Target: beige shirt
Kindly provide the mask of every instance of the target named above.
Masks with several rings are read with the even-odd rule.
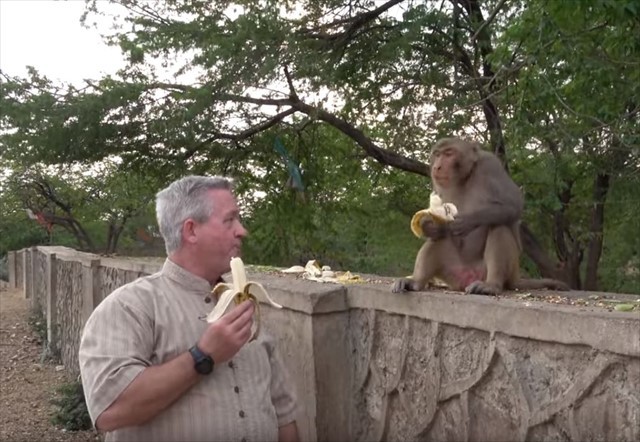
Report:
[[[164,363],[186,351],[195,344],[208,325],[202,318],[211,311],[215,302],[205,303],[205,297],[210,294],[211,286],[207,281],[190,273],[167,259],[161,271],[120,287],[104,299],[92,313],[84,328],[79,349],[80,370],[89,412],[93,422],[146,367]],[[105,441],[277,441],[278,427],[295,421],[296,402],[290,380],[271,336],[261,331],[257,339],[243,346],[231,361],[215,365],[213,372],[204,378],[173,404],[150,422],[141,426],[124,428],[107,433]]]

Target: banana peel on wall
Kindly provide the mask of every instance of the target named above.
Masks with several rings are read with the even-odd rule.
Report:
[[[317,260],[309,260],[304,267],[297,265],[280,271],[283,273],[294,274],[301,274],[303,278],[309,280],[317,282],[346,283],[352,283],[363,282],[363,279],[358,275],[348,271],[344,272],[335,272],[328,266],[321,266]]]
[[[430,203],[429,208],[418,211],[413,215],[410,226],[413,233],[419,238],[424,238],[424,235],[421,226],[424,217],[428,217],[435,222],[439,224],[443,224],[452,221],[458,213],[456,206],[451,203],[443,203],[441,197],[434,192],[432,192],[430,196]]]

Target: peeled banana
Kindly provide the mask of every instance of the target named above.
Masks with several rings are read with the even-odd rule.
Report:
[[[224,283],[217,283],[212,290],[212,294],[217,298],[217,302],[214,308],[207,317],[207,322],[212,323],[218,320],[227,312],[232,302],[237,305],[246,300],[250,300],[254,303],[256,316],[250,341],[256,339],[260,330],[260,304],[259,299],[278,309],[283,307],[272,299],[262,284],[247,280],[245,267],[242,260],[238,257],[231,258],[230,265],[232,276],[232,284]]]
[[[421,210],[415,213],[411,221],[411,229],[414,234],[415,235],[420,238],[424,237],[421,227],[421,221],[425,216],[429,216],[434,222],[441,223],[446,223],[452,221],[458,212],[456,206],[451,203],[443,203],[441,197],[434,192],[432,192],[430,196],[430,204],[428,209]]]

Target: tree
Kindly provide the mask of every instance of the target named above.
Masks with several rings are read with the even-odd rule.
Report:
[[[338,229],[316,242],[320,213],[348,213],[355,221],[379,212],[347,210],[356,207],[390,207],[401,217],[409,218],[417,194],[427,202],[428,148],[437,138],[454,134],[477,137],[500,157],[527,194],[528,208],[523,233],[524,249],[542,274],[567,278],[575,288],[582,286],[581,267],[587,253],[586,287],[595,287],[606,224],[606,195],[614,182],[627,180],[637,167],[637,87],[638,39],[627,38],[638,33],[636,2],[585,1],[579,6],[555,1],[453,0],[438,3],[392,0],[384,2],[319,0],[214,2],[117,0],[121,13],[113,19],[118,27],[108,39],[128,56],[129,66],[115,78],[88,81],[85,88],[56,86],[33,70],[27,79],[8,78],[0,103],[7,111],[0,121],[11,130],[0,137],[9,158],[22,163],[94,162],[117,156],[130,168],[166,178],[188,172],[223,173],[241,177],[242,195],[254,202],[248,220],[282,230],[282,247],[274,245],[269,254],[284,259],[294,249],[300,256],[326,249],[329,256],[346,243],[357,249],[359,230]],[[274,144],[278,137],[288,149],[317,137],[328,143],[307,145],[300,153],[307,200],[270,191],[276,183],[273,163],[282,159]],[[403,185],[403,207],[395,207],[387,196]],[[86,24],[106,3],[88,1]],[[322,168],[336,168],[333,180],[323,181]],[[275,210],[295,210],[296,217],[274,216]],[[377,180],[368,184],[354,183],[353,176]],[[378,246],[389,235],[370,236]],[[547,249],[555,249],[559,261],[548,256]],[[266,192],[263,199],[255,200],[254,192]],[[416,176],[407,180],[400,170]],[[586,210],[594,202],[596,210]]]
[[[89,170],[75,166],[39,168],[34,166],[28,170],[15,169],[4,181],[3,187],[9,197],[7,199],[11,206],[10,213],[14,213],[15,220],[10,223],[13,227],[17,221],[23,224],[37,225],[46,231],[49,243],[55,227],[61,228],[75,240],[77,248],[85,251],[111,254],[115,252],[122,232],[127,222],[138,214],[148,210],[158,185],[154,179],[134,174],[129,171],[119,170],[114,163],[105,162],[95,165]]]
[[[640,74],[640,43],[628,35],[640,36],[637,2],[609,2],[587,1],[576,4],[543,0],[529,3],[528,7],[511,25],[503,37],[500,52],[496,58],[505,62],[511,59],[511,69],[518,69],[518,75],[512,79],[514,93],[509,97],[505,107],[511,117],[509,136],[513,143],[527,146],[526,150],[514,153],[524,155],[517,163],[526,175],[523,180],[532,184],[527,190],[527,197],[551,216],[554,245],[561,264],[561,272],[574,288],[597,289],[598,264],[601,258],[605,228],[605,208],[612,183],[634,179],[640,165],[639,144]],[[553,264],[545,257],[539,259],[551,273]],[[534,153],[541,150],[551,154],[544,159]],[[621,204],[612,207],[615,213],[624,209]]]

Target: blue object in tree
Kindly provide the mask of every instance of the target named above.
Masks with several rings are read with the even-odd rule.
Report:
[[[288,181],[292,182],[291,183],[291,187],[297,191],[302,192],[304,191],[304,187],[300,170],[296,163],[289,154],[282,143],[279,137],[276,137],[274,143],[274,148],[280,155],[283,159],[287,168],[290,177]]]

